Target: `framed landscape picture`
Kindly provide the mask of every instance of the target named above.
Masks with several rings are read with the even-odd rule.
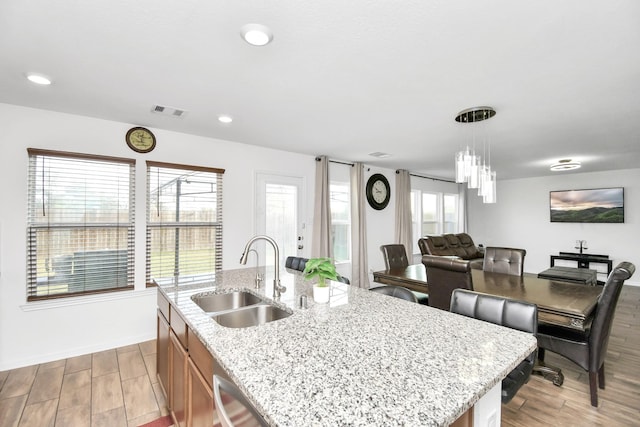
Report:
[[[572,190],[550,191],[550,218],[551,222],[585,223],[624,223],[624,187],[611,188]]]

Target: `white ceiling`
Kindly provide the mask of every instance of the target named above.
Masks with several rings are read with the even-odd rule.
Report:
[[[567,157],[584,163],[579,172],[632,168],[640,166],[640,4],[637,0],[489,1],[467,0],[278,0],[93,0],[0,0],[0,102],[71,113],[309,154],[326,154],[331,158],[405,170],[452,179],[454,153],[475,137],[478,150],[485,139],[491,142],[491,164],[501,179],[549,175],[548,164]],[[240,39],[240,28],[249,22],[267,25],[275,35],[271,45],[252,47]],[[490,121],[462,125],[453,119],[460,110],[481,105],[491,105],[498,113]],[[149,112],[155,103],[188,111],[182,119]],[[37,87],[23,77],[29,71],[51,76],[53,85]],[[235,120],[230,126],[217,122],[218,114],[230,114]],[[388,159],[377,159],[367,154],[376,151],[392,154]]]

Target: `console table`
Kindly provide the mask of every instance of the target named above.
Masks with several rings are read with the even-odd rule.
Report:
[[[578,268],[582,268],[589,269],[591,264],[599,264],[606,265],[607,270],[605,279],[605,281],[612,269],[612,261],[607,255],[584,254],[567,252],[559,252],[559,255],[550,255],[550,265],[554,268],[556,260],[576,261]],[[595,268],[593,269],[598,270],[598,274],[604,275],[604,272]],[[603,284],[604,280],[598,280],[598,284]]]

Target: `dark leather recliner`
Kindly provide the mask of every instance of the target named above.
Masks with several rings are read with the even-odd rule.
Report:
[[[605,378],[604,363],[615,310],[624,281],[630,278],[635,272],[634,264],[627,262],[621,262],[610,274],[596,305],[593,319],[590,328],[583,332],[576,331],[544,324],[540,324],[537,335],[539,348],[538,359],[543,363],[546,349],[569,359],[588,372],[590,388],[591,405],[597,407],[598,403],[597,390],[597,384],[601,389],[605,389]]]
[[[524,263],[524,259],[526,255],[526,250],[522,249],[499,247],[487,247],[485,250],[483,269],[485,271],[519,276],[523,276]]]
[[[451,256],[455,256],[467,260],[481,259],[484,255],[478,249],[469,234],[465,233],[459,233],[457,234],[452,234],[436,235],[423,237],[418,240],[418,245],[422,255]]]
[[[370,291],[402,299],[413,302],[418,303],[418,300],[414,294],[411,290],[400,286],[388,285],[386,286],[382,286],[370,289]]]
[[[537,306],[534,304],[511,300],[501,297],[479,293],[461,289],[455,289],[452,295],[450,311],[459,314],[530,333],[535,335],[538,327]],[[536,351],[534,351],[503,379],[501,397],[502,403],[508,403],[522,386],[529,381],[535,363]]]
[[[405,246],[402,244],[388,244],[380,246],[381,251],[382,251],[385,264],[385,269],[388,270],[398,268],[405,268],[409,265],[409,261],[406,252]]]
[[[470,261],[460,259],[443,257],[430,255],[423,255],[422,262],[426,267],[427,282],[429,289],[429,305],[444,310],[450,310],[451,295],[454,289],[460,288],[473,290],[473,285]]]

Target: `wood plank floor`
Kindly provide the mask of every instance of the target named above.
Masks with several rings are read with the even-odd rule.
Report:
[[[135,427],[167,414],[167,408],[155,375],[155,340],[139,344],[43,364],[0,372],[0,427]],[[536,375],[523,387],[509,404],[502,406],[502,426],[640,426],[640,287],[625,286],[618,305],[605,365],[607,388],[599,391],[599,408],[592,408],[590,403],[587,373],[565,359],[550,352],[546,356],[548,363],[562,368],[565,378],[563,386],[558,387]]]
[[[133,345],[53,362],[0,372],[0,427],[136,427],[167,414],[166,403],[155,375],[156,367],[156,345],[155,340]]]

